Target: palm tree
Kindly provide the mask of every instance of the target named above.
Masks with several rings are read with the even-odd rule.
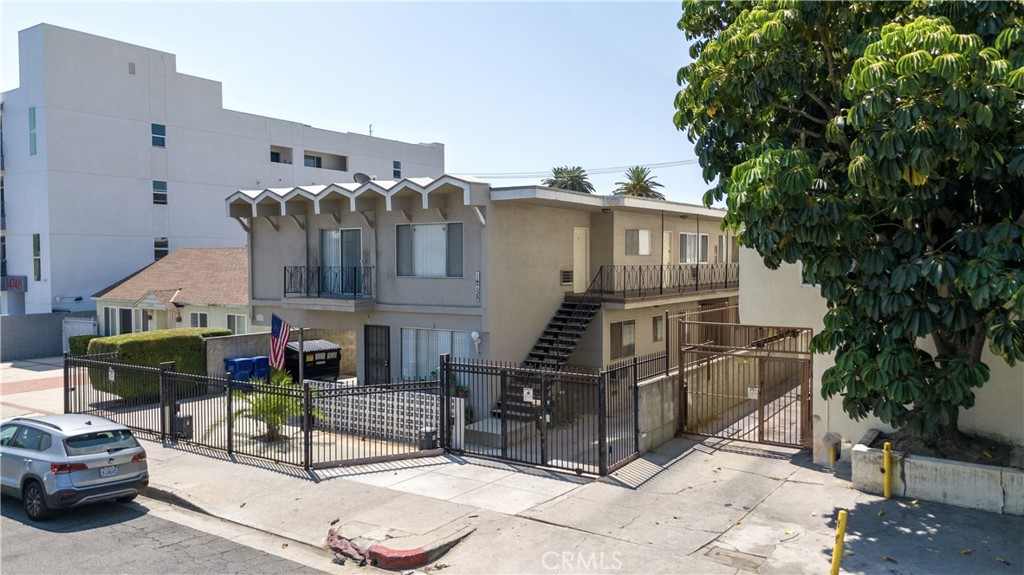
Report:
[[[552,176],[543,180],[542,184],[546,186],[561,189],[585,193],[595,193],[594,185],[590,182],[584,168],[577,166],[573,167],[565,166],[563,167],[556,167],[552,169]]]
[[[638,165],[630,168],[625,172],[626,182],[616,182],[617,187],[615,191],[618,194],[644,198],[661,199],[665,199],[664,195],[660,192],[656,191],[655,188],[664,187],[661,183],[654,181],[654,176],[651,176],[650,169]]]

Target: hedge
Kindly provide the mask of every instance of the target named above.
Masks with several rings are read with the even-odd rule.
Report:
[[[175,371],[193,374],[204,374],[206,370],[205,338],[231,335],[231,331],[223,328],[183,328],[132,333],[114,336],[94,338],[88,342],[88,354],[118,353],[118,363],[125,364],[157,367],[164,362],[175,362]],[[128,377],[119,377],[114,381],[109,381],[107,368],[90,368],[90,381],[95,389],[115,394],[124,399],[140,399],[155,400],[159,398],[159,382],[157,375],[139,374]],[[184,395],[193,395],[203,390],[178,390]]]
[[[69,350],[71,355],[76,356],[85,355],[88,351],[88,345],[91,340],[103,337],[96,335],[78,335],[69,337]]]

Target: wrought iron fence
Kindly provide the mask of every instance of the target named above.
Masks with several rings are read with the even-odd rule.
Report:
[[[513,363],[442,358],[442,380],[450,383],[452,399],[452,416],[449,421],[450,448],[456,451],[584,473],[604,475],[624,464],[637,451],[635,380],[615,379],[611,374],[593,370],[540,370]]]
[[[624,298],[635,297],[645,297],[655,295],[734,288],[739,286],[739,263],[695,263],[694,264],[658,265],[601,266],[598,275],[597,293],[608,295],[617,295]]]
[[[374,267],[294,266],[285,266],[284,271],[284,287],[283,292],[285,297],[306,297],[352,299],[368,298],[373,296]]]
[[[306,381],[302,384],[278,385],[259,380],[233,381],[227,377],[175,372],[173,364],[163,364],[158,368],[117,363],[116,357],[65,357],[65,413],[93,413],[117,421],[143,435],[171,444],[182,442],[298,466],[306,469],[439,454],[444,438],[440,437],[447,393],[437,380],[374,386],[350,386],[335,382]]]

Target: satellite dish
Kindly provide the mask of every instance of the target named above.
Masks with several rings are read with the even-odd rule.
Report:
[[[371,180],[370,176],[364,173],[360,172],[356,172],[353,176],[353,181],[359,184],[363,184]]]

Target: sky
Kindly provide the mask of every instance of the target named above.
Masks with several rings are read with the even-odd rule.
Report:
[[[612,193],[628,165],[649,165],[669,200],[699,204],[706,188],[689,139],[672,124],[677,70],[688,62],[686,38],[677,28],[680,2],[633,3],[349,2],[288,3],[22,2],[0,1],[3,92],[18,86],[17,32],[43,22],[176,54],[178,72],[222,82],[224,108],[304,123],[321,129],[367,134],[408,142],[440,142],[445,145],[446,173],[471,174],[499,186],[538,184],[554,166],[580,166],[587,170],[598,194]]]

